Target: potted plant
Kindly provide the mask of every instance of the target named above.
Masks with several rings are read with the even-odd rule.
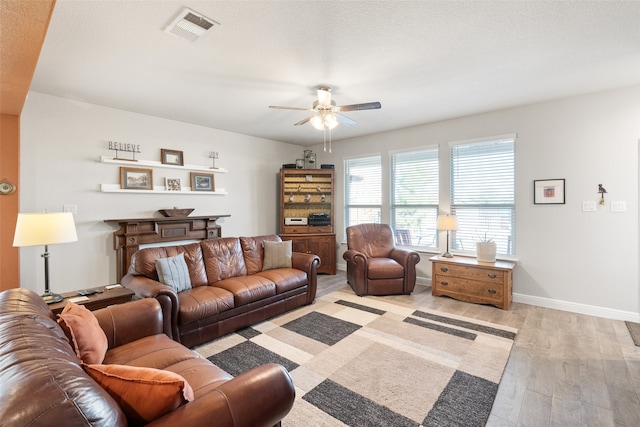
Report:
[[[476,248],[477,260],[480,262],[496,262],[496,254],[497,248],[495,243],[492,238],[487,238],[486,232],[483,238],[479,239],[476,243]]]

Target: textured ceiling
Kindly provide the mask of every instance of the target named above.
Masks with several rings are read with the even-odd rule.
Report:
[[[322,143],[322,133],[308,125],[292,126],[307,115],[306,111],[270,110],[269,105],[312,107],[318,85],[330,85],[337,105],[380,101],[383,109],[347,113],[357,124],[352,127],[341,125],[333,131],[333,140],[374,133],[562,97],[640,84],[640,1],[592,1],[270,1],[83,1],[57,0],[31,89],[39,92],[265,138],[305,145]],[[222,24],[194,44],[163,31],[184,5]]]

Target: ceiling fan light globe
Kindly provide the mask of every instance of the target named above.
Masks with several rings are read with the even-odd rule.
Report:
[[[319,130],[323,130],[324,128],[324,123],[323,118],[319,115],[314,115],[309,121],[313,127]]]
[[[339,123],[336,116],[334,114],[330,114],[325,117],[325,123],[326,127],[330,129],[334,129]]]

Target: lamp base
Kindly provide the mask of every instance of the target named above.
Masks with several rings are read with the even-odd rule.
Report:
[[[44,301],[48,304],[52,304],[60,302],[64,299],[60,294],[56,294],[52,292],[46,292],[40,296],[44,299]]]
[[[451,258],[455,257],[448,251],[441,255],[441,256],[445,258]]]

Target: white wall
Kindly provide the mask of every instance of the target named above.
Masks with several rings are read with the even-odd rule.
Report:
[[[49,246],[51,288],[58,293],[116,282],[116,254],[113,248],[113,233],[117,228],[102,221],[109,219],[159,216],[157,209],[177,207],[197,209],[191,215],[228,214],[232,217],[220,219],[223,236],[250,236],[277,232],[277,194],[278,172],[283,163],[290,163],[302,155],[303,147],[103,107],[30,92],[21,119],[21,179],[20,212],[62,211],[65,204],[77,205],[78,212],[75,217],[79,242]],[[114,156],[107,148],[109,140],[142,145],[142,152],[136,158],[160,161],[160,148],[183,150],[185,164],[210,165],[209,152],[215,150],[221,154],[216,166],[228,169],[228,173],[215,175],[215,188],[225,188],[229,195],[185,195],[100,193],[100,184],[119,184],[119,165],[99,163],[100,156]],[[44,289],[44,269],[41,257],[42,247],[20,248],[21,286],[42,293]],[[157,168],[153,172],[154,186],[164,185],[164,176],[179,177],[188,185],[189,171]]]
[[[640,303],[638,273],[639,247],[638,228],[638,144],[640,137],[640,86],[624,89],[548,102],[420,126],[333,143],[333,154],[324,153],[321,144],[312,148],[318,153],[319,163],[335,163],[337,180],[343,179],[343,159],[379,153],[383,155],[383,167],[389,151],[437,144],[446,152],[449,142],[517,132],[516,153],[516,256],[519,262],[514,274],[514,300],[592,314],[640,321]],[[533,180],[566,178],[566,205],[533,205]],[[603,184],[608,191],[605,206],[592,213],[582,213],[582,201],[596,201],[598,184]],[[336,230],[343,231],[343,183],[336,182]],[[417,273],[423,278],[431,276],[430,253],[422,253]],[[611,213],[609,201],[626,201],[627,213]],[[447,194],[448,184],[441,179],[441,194]],[[338,255],[339,263],[343,264],[342,254],[347,247],[341,246]],[[441,162],[445,169],[440,176],[448,176],[448,164]],[[339,234],[338,241],[345,237]]]

